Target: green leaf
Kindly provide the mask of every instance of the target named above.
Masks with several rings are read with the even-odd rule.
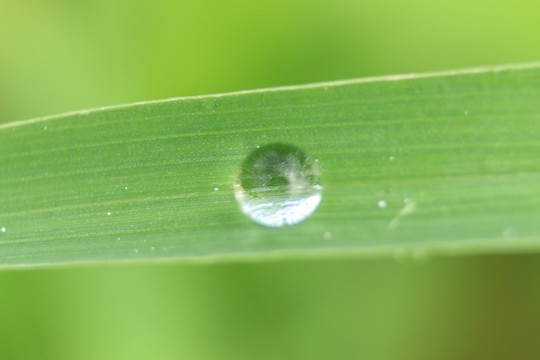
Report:
[[[250,260],[311,255],[334,256],[413,256],[540,250],[540,63],[439,73],[373,78],[148,102],[84,111],[0,125],[0,267],[142,259],[211,261],[238,258]],[[300,224],[273,229],[256,224],[243,214],[234,197],[233,186],[244,159],[259,146],[276,143],[290,144],[318,162],[323,199],[315,212]]]

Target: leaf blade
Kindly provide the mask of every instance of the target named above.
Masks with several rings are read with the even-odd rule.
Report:
[[[540,128],[540,67],[535,64],[432,74],[349,81],[152,102],[93,110],[0,125],[0,158],[3,174],[0,180],[0,226],[7,230],[0,234],[0,266],[9,267],[82,262],[145,259],[225,259],[241,254],[248,259],[289,254],[366,254],[420,251],[455,253],[502,251],[538,251],[540,239],[535,223],[540,214],[538,157]],[[297,146],[319,161],[322,174],[323,200],[318,210],[303,223],[289,228],[267,229],[254,224],[242,215],[233,197],[232,185],[242,161],[257,145],[282,142]],[[377,205],[382,199],[388,205],[383,209]]]

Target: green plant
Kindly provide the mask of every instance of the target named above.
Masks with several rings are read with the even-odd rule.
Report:
[[[540,105],[537,100],[540,83],[540,65],[528,64],[414,75],[373,78],[139,103],[91,110],[0,125],[0,159],[2,163],[0,221],[1,267],[6,267],[121,260],[172,260],[209,261],[241,258],[249,260],[293,256],[424,256],[430,253],[446,254],[537,250],[540,245],[536,223],[540,210],[537,194],[540,190],[538,168]],[[255,147],[273,143],[287,143],[299,148],[318,161],[324,198],[316,212],[300,225],[272,229],[256,225],[240,213],[232,189],[242,162]]]

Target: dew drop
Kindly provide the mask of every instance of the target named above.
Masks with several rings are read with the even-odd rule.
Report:
[[[0,230],[0,231],[5,233],[7,230],[5,227],[2,227]]]
[[[379,200],[377,205],[379,205],[377,206],[381,209],[385,209],[387,206],[387,202],[384,200]]]
[[[319,173],[316,162],[299,149],[290,145],[278,143],[257,147],[245,160],[242,165],[234,187],[235,197],[245,214],[258,224],[270,227],[281,227],[285,225],[294,225],[304,220],[314,212],[322,198],[322,188],[319,183]]]

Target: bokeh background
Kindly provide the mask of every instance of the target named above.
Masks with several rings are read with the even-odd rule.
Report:
[[[540,255],[488,255],[458,258],[346,260],[312,260],[211,265],[131,265],[0,272],[0,359],[474,359],[540,359]],[[410,0],[337,0],[329,1],[297,0],[251,1],[183,0],[177,1],[99,0],[0,0],[0,123],[64,112],[136,101],[358,77],[540,60],[540,3],[536,0]]]

